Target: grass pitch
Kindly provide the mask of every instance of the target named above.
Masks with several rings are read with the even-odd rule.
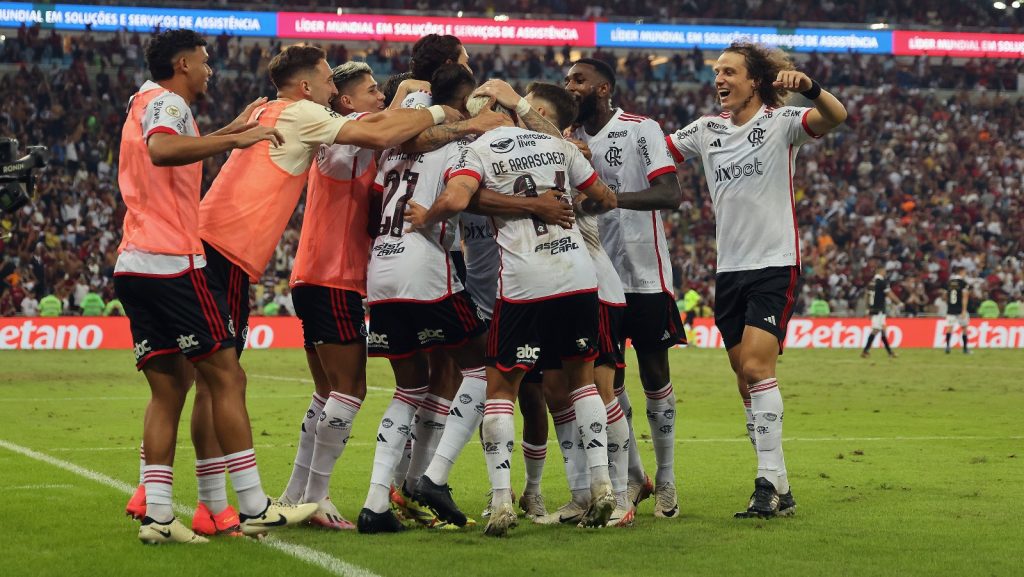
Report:
[[[371,536],[329,533],[309,528],[287,529],[264,545],[244,539],[220,539],[205,547],[144,547],[136,540],[137,524],[122,515],[127,493],[138,481],[137,449],[148,390],[128,351],[3,352],[0,356],[0,540],[5,554],[0,573],[11,576],[141,575],[290,576],[345,574],[362,576],[621,575],[740,575],[754,571],[782,575],[1021,575],[1022,526],[1019,508],[1024,440],[1018,417],[1024,405],[1024,356],[1018,351],[978,351],[972,356],[906,349],[896,361],[880,355],[862,361],[856,351],[790,350],[782,357],[778,373],[786,407],[785,447],[789,474],[799,507],[795,518],[760,521],[732,519],[732,513],[746,506],[756,461],[746,436],[743,413],[724,351],[688,349],[672,351],[673,380],[678,401],[676,470],[683,517],[656,521],[649,501],[641,504],[635,528],[580,531],[570,527],[538,527],[522,521],[507,540],[484,538],[481,527],[460,531],[413,530],[397,535]],[[280,494],[290,473],[300,423],[311,391],[302,351],[248,351],[242,360],[249,377],[249,404],[263,485],[273,495]],[[393,384],[387,364],[371,359],[368,396],[332,482],[332,496],[344,515],[354,521],[368,486],[376,428]],[[486,505],[487,480],[481,452],[470,445],[451,476],[457,502],[473,517]],[[193,459],[186,416],[180,428],[175,501],[189,508],[195,504]],[[543,486],[550,511],[567,497],[558,445],[552,441]],[[631,365],[628,382],[639,438],[648,432],[639,384]],[[653,475],[652,445],[641,440],[641,454]],[[522,480],[523,466],[517,450],[512,478]]]

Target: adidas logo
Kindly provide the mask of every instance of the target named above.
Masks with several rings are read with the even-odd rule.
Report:
[[[722,146],[720,138],[713,140],[713,142],[708,146],[711,147],[718,147],[720,148]]]
[[[449,416],[455,416],[459,418],[464,418],[462,413],[461,412],[458,407],[453,407],[449,412]]]
[[[591,449],[602,448],[605,446],[596,439],[594,439],[590,441],[586,447],[587,449]]]
[[[510,469],[510,463],[507,459],[504,461],[495,468],[497,469]]]
[[[772,316],[765,317],[764,320],[766,322],[773,325],[776,325],[776,320],[773,314]]]
[[[378,433],[377,438],[377,442],[386,443],[388,442],[386,438],[380,433]]]

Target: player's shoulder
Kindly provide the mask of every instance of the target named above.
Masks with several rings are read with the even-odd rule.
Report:
[[[287,108],[297,113],[319,116],[328,116],[332,118],[345,118],[346,116],[328,107],[310,100],[305,99],[301,99],[290,103]]]
[[[408,93],[399,106],[402,108],[411,108],[415,109],[422,108],[426,108],[432,105],[432,97],[431,93],[422,91]]]
[[[778,107],[778,108],[767,106],[762,114],[762,118],[766,120],[783,119],[798,117],[802,116],[810,109],[806,107],[796,106],[787,106]]]
[[[611,129],[613,130],[624,131],[632,133],[654,131],[663,132],[659,122],[649,117],[622,111],[615,120]]]

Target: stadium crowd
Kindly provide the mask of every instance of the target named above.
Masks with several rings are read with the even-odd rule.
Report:
[[[944,314],[942,295],[952,265],[963,264],[971,277],[976,303],[991,298],[1002,311],[1007,303],[1024,300],[1022,192],[1024,181],[1024,99],[1002,93],[1015,88],[1023,61],[935,61],[857,56],[809,56],[799,63],[811,76],[836,89],[851,114],[844,128],[803,149],[794,181],[803,248],[805,281],[797,312],[804,312],[813,299],[825,299],[834,314],[862,314],[864,290],[873,273],[872,260],[884,262],[907,314]],[[15,215],[0,215],[12,235],[0,243],[0,316],[39,314],[43,298],[54,294],[64,314],[101,314],[83,303],[114,301],[112,274],[124,210],[117,193],[117,153],[126,100],[145,79],[142,61],[144,34],[70,35],[24,27],[0,46],[0,136],[17,138],[22,145],[42,144],[52,151],[52,162],[37,177],[34,203]],[[645,53],[631,53],[617,63],[615,55],[599,51],[591,56],[613,61],[622,79],[616,100],[625,110],[657,119],[667,133],[718,107],[702,53],[679,52],[657,67]],[[686,199],[678,211],[665,215],[679,295],[692,286],[714,302],[714,221],[702,169],[690,163],[678,172]],[[279,43],[242,41],[223,35],[209,40],[215,73],[208,99],[198,102],[196,117],[204,133],[223,125],[257,95],[272,95],[265,68]],[[524,50],[513,55],[471,47],[472,66],[480,78],[505,77],[521,88],[531,79],[561,80],[569,49]],[[251,298],[256,314],[293,314],[287,282],[304,208],[300,204],[265,276]],[[364,56],[381,77],[408,67],[408,46],[382,46]],[[343,62],[351,56],[344,45],[329,46],[330,62]],[[203,181],[209,185],[223,159],[208,162]],[[924,2],[923,8],[963,8],[964,3]],[[621,11],[644,2],[616,3]],[[117,304],[98,309],[116,315]],[[777,3],[753,2],[763,8]]]

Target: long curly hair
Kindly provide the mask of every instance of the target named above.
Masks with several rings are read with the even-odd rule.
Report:
[[[796,70],[793,62],[785,52],[777,48],[769,48],[762,45],[746,42],[734,42],[723,51],[743,55],[749,78],[756,80],[756,90],[762,101],[768,105],[777,108],[783,106],[788,90],[774,87],[773,83],[781,71]]]

